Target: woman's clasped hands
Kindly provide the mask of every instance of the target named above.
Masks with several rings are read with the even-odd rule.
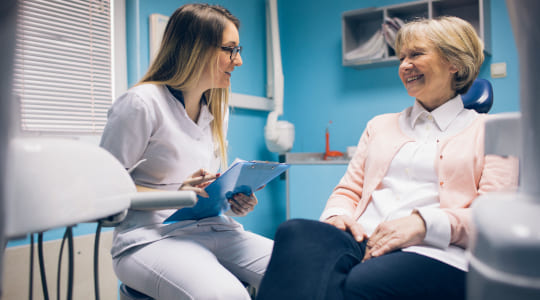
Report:
[[[328,218],[325,222],[331,224],[344,231],[350,232],[357,241],[361,242],[367,239],[367,242],[363,261],[386,254],[395,250],[422,243],[426,234],[426,229],[424,221],[419,213],[415,212],[410,215],[402,218],[386,221],[379,224],[369,238],[360,224],[355,221],[352,217],[344,215],[338,215]]]

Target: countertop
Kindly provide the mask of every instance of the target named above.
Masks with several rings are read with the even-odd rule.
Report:
[[[293,165],[316,165],[339,164],[348,164],[350,160],[346,155],[339,157],[330,157],[326,160],[323,159],[325,153],[321,153],[315,152],[317,153],[303,152],[290,152],[285,154],[285,163]]]

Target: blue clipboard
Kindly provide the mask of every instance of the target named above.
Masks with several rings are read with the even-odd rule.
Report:
[[[182,208],[178,210],[163,222],[168,223],[185,220],[194,220],[221,215],[229,209],[229,204],[228,199],[237,193],[243,193],[249,195],[265,185],[273,179],[288,169],[291,165],[281,163],[250,161],[241,161],[234,164],[225,172],[204,189],[210,197],[206,198],[198,196],[198,202],[192,207]]]

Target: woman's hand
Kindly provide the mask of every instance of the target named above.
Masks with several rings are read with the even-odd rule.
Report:
[[[366,252],[363,260],[364,260],[383,255],[392,251],[410,246],[417,245],[423,241],[426,234],[426,228],[423,218],[416,212],[409,216],[381,223],[375,230],[373,234],[369,238],[366,248]]]
[[[198,195],[206,198],[210,197],[204,189],[208,185],[217,178],[219,177],[220,173],[214,174],[209,172],[203,169],[200,169],[194,173],[183,182],[179,189],[185,191],[194,191]]]
[[[230,207],[232,211],[238,216],[244,216],[253,210],[258,201],[256,197],[252,192],[250,196],[243,193],[238,193],[234,195],[229,199]]]
[[[357,242],[362,242],[367,236],[362,226],[358,223],[351,217],[344,215],[338,215],[330,217],[323,221],[336,227],[341,230],[350,232]]]

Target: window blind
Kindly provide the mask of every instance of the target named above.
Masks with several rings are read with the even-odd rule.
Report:
[[[112,92],[111,33],[111,9],[110,0],[22,0],[20,3],[17,30],[14,69],[14,93],[20,104],[20,123],[23,131],[30,131],[81,134],[101,133],[107,120],[107,111],[111,104],[113,96]]]

